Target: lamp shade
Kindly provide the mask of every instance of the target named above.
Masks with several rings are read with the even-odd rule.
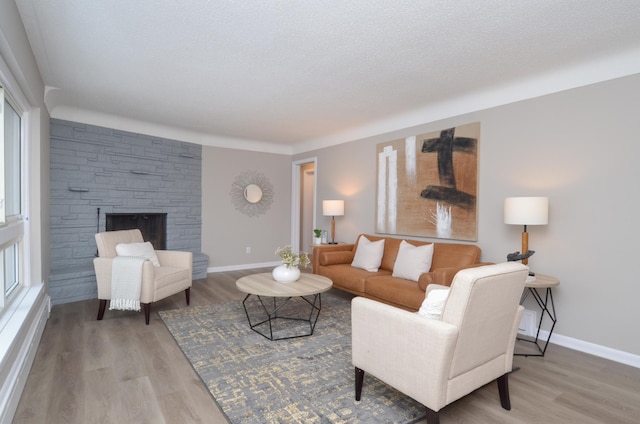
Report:
[[[344,216],[344,200],[323,200],[323,216]]]
[[[504,206],[504,223],[516,225],[546,225],[548,222],[548,197],[511,197],[505,199]]]

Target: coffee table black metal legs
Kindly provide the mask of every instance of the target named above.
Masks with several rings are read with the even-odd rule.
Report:
[[[243,306],[251,329],[271,341],[304,337],[312,335],[319,317],[321,309],[321,292],[315,295],[287,297],[273,297],[248,294],[243,301]]]

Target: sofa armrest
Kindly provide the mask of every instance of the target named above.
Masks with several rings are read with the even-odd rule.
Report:
[[[426,292],[426,290],[429,285],[434,283],[434,279],[433,272],[429,272],[421,274],[418,280],[418,285],[421,290]]]
[[[354,244],[338,244],[334,245],[330,245],[314,246],[312,253],[312,265],[313,273],[317,273],[318,268],[320,264],[320,259],[324,254],[335,253],[337,254],[334,258],[325,259],[323,265],[343,263],[350,263],[353,259],[353,252]],[[348,259],[346,253],[351,254],[351,259]]]

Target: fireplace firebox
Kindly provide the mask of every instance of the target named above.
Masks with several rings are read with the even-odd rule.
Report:
[[[106,213],[106,231],[110,231],[134,229],[140,229],[144,240],[151,242],[155,250],[166,250],[166,213]]]

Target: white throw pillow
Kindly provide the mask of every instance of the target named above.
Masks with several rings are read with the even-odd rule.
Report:
[[[362,235],[359,240],[355,255],[351,265],[353,267],[364,269],[370,272],[377,272],[381,263],[384,250],[384,239],[372,242]]]
[[[430,271],[434,248],[434,244],[415,246],[402,239],[394,266],[392,276],[411,280],[417,282],[421,274]]]
[[[421,316],[436,320],[440,320],[444,306],[448,297],[449,289],[433,289],[428,293],[423,302],[418,312]]]
[[[159,267],[160,265],[159,261],[152,244],[149,242],[144,242],[140,243],[121,243],[116,245],[116,253],[120,256],[132,256],[143,257],[151,261],[154,266]]]

